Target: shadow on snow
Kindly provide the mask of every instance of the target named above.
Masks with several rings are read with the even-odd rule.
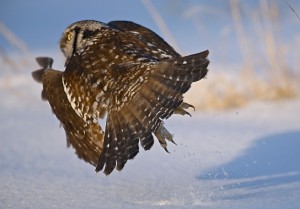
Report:
[[[299,161],[300,157],[300,131],[294,131],[292,132],[286,132],[268,136],[258,139],[252,147],[245,151],[245,154],[222,166],[203,175],[198,176],[197,179],[201,180],[218,179],[223,179],[234,180],[230,182],[238,182],[224,185],[224,189],[249,188],[259,188],[296,182],[300,182],[300,165]]]

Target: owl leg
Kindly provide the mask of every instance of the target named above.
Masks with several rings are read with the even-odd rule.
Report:
[[[159,126],[155,132],[154,133],[154,134],[158,140],[160,144],[165,150],[165,151],[169,153],[168,149],[167,148],[167,144],[166,140],[167,140],[175,144],[176,146],[176,144],[173,139],[173,135],[171,134],[170,133],[164,126],[162,122],[161,122]]]
[[[185,115],[189,115],[191,118],[191,114],[187,111],[185,109],[193,108],[195,112],[195,107],[192,105],[185,102],[182,102],[176,109],[175,107],[174,113],[176,114]]]

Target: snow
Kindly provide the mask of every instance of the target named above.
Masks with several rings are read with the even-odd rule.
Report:
[[[191,117],[175,116],[166,121],[166,126],[170,132],[174,134],[177,145],[169,144],[170,154],[166,153],[157,142],[150,151],[141,150],[134,160],[129,161],[121,172],[115,171],[107,177],[102,173],[95,173],[93,167],[78,159],[74,153],[74,149],[67,149],[64,131],[59,127],[59,123],[52,113],[48,104],[40,100],[40,94],[41,86],[34,82],[28,74],[11,78],[10,83],[14,88],[10,88],[0,85],[0,118],[1,122],[0,131],[1,135],[0,158],[0,208],[153,208],[274,208],[299,208],[300,202],[300,125],[299,121],[300,99],[272,102],[254,102],[242,108],[223,111],[193,112]],[[18,94],[14,93],[18,89]]]

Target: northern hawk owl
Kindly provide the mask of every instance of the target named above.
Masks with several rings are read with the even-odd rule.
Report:
[[[154,32],[138,24],[127,21],[113,21],[106,24],[98,21],[84,20],[69,25],[63,33],[60,43],[60,47],[66,59],[64,72],[52,69],[53,59],[45,57],[36,58],[42,69],[32,72],[34,79],[43,83],[42,98],[49,102],[55,115],[60,121],[62,126],[65,130],[68,143],[74,147],[78,156],[96,167],[96,171],[104,170],[105,175],[110,174],[114,169],[121,170],[129,159],[133,158],[139,152],[139,143],[146,150],[150,149],[154,142],[154,137],[157,138],[162,147],[167,151],[167,141],[174,142],[173,137],[163,125],[163,120],[168,118],[173,114],[190,114],[185,110],[193,106],[183,101],[183,94],[189,90],[192,83],[200,80],[206,76],[209,63],[207,51],[187,56],[181,56],[173,48]],[[99,119],[107,119],[104,132],[98,122]]]

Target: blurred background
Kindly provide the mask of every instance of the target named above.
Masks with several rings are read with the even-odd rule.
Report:
[[[151,29],[160,35],[180,53],[185,55],[209,49],[211,62],[210,71],[206,79],[193,85],[193,87],[186,96],[188,101],[195,105],[199,110],[216,109],[225,109],[245,105],[254,100],[274,101],[299,97],[300,73],[300,20],[297,15],[300,11],[300,1],[294,0],[256,0],[250,1],[228,0],[166,0],[162,1],[156,0],[124,1],[112,0],[102,1],[96,0],[82,1],[76,0],[54,1],[28,0],[24,1],[10,0],[0,0],[0,97],[1,95],[0,106],[9,106],[22,99],[22,105],[32,105],[32,101],[40,89],[31,78],[30,73],[38,67],[35,61],[35,56],[49,56],[54,58],[54,68],[63,70],[64,59],[58,45],[61,34],[68,25],[78,20],[91,19],[107,22],[114,20],[131,20]]]
[[[281,208],[290,209],[299,208],[300,202],[300,123],[299,119],[300,101],[300,17],[300,0],[104,0],[0,0],[0,175],[0,208],[100,208],[178,208],[200,208],[212,209],[217,208],[244,209],[263,208],[268,209]],[[122,172],[114,172],[108,177],[100,173],[96,174],[93,167],[78,159],[73,149],[66,149],[65,134],[63,128],[58,128],[59,122],[51,112],[49,104],[41,101],[41,85],[32,79],[31,72],[39,68],[35,60],[36,56],[47,56],[55,58],[53,68],[63,71],[65,61],[58,45],[59,40],[66,27],[73,22],[85,19],[93,19],[104,22],[115,20],[130,20],[149,28],[161,36],[184,56],[209,49],[211,62],[207,78],[195,83],[186,95],[186,102],[193,104],[199,112],[193,113],[193,118],[176,116],[166,122],[166,126],[174,136],[177,146],[168,143],[171,154],[166,154],[156,141],[151,152],[141,151],[134,161],[128,162]]]

